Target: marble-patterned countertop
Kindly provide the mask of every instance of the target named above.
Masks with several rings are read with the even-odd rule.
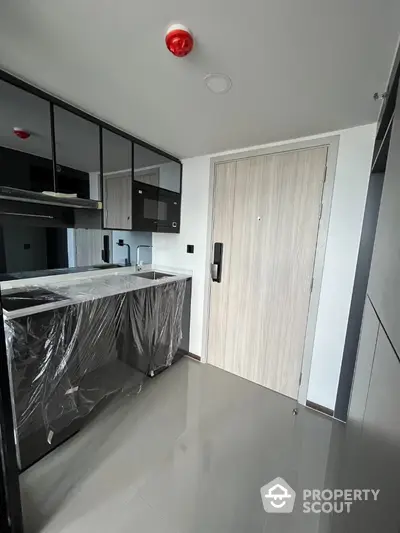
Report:
[[[65,299],[24,308],[11,311],[3,310],[3,315],[6,320],[39,313],[83,302],[133,291],[191,278],[193,274],[187,270],[180,270],[152,265],[147,265],[139,272],[136,267],[124,267],[99,271],[93,271],[69,274],[58,276],[48,276],[29,279],[5,281],[0,283],[2,296],[10,296],[14,293],[40,288],[48,290],[65,297]],[[150,271],[154,271],[168,274],[168,277],[154,280],[143,278],[136,275]]]

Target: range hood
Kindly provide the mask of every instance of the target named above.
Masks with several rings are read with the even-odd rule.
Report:
[[[10,187],[0,186],[0,200],[14,201],[16,202],[33,203],[56,206],[66,207],[76,209],[90,209],[97,210],[102,209],[102,204],[100,201],[87,199],[53,196],[37,192]]]

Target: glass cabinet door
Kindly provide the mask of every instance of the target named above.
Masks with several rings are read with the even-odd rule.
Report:
[[[43,99],[0,79],[0,186],[4,186],[39,192],[54,190],[54,184],[51,133],[50,103]]]
[[[56,171],[57,191],[62,193],[75,194],[80,198],[91,198],[96,199],[90,185],[92,184],[92,189],[96,188],[95,184],[99,178],[100,172],[100,130],[99,126],[62,108],[54,106],[54,123],[56,150]]]
[[[135,143],[134,148],[134,179],[135,181],[177,193],[181,193],[181,181],[180,177],[181,165],[158,153]]]
[[[131,141],[106,129],[102,129],[103,141],[103,205],[104,229],[127,230],[132,230],[132,145]]]

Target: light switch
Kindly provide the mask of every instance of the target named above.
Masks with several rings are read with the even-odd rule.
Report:
[[[187,253],[193,254],[194,252],[194,245],[192,245],[188,244],[187,247]]]

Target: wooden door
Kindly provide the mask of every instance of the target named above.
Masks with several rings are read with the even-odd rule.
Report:
[[[103,180],[104,186],[104,228],[111,229],[132,230],[132,179],[130,174],[122,176],[104,176]]]
[[[327,147],[307,149],[248,158],[216,165],[215,180],[213,242],[223,243],[223,254],[221,283],[212,283],[208,349],[208,362],[219,367],[291,397],[297,398],[306,330],[326,166]]]

